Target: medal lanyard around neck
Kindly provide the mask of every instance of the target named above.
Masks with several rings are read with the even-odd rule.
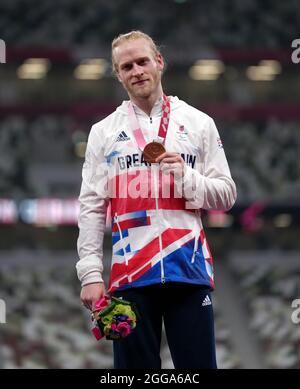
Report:
[[[139,125],[131,100],[128,105],[128,113],[129,123],[137,144],[141,151],[143,151],[146,143],[143,133]],[[162,138],[164,143],[167,133],[169,124],[170,116],[170,101],[165,94],[163,96],[162,111],[162,115],[159,128],[158,137]]]

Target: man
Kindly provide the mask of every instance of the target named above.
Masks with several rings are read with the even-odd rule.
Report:
[[[134,332],[121,341],[114,341],[114,368],[161,368],[161,362],[159,354],[163,319],[167,338],[175,368],[216,368],[213,313],[210,293],[214,288],[212,259],[200,218],[201,209],[229,210],[236,200],[236,189],[230,173],[220,138],[214,123],[210,117],[175,97],[164,96],[161,79],[164,68],[164,59],[151,38],[140,31],[133,31],[116,38],[112,44],[112,60],[115,74],[127,92],[130,100],[123,103],[116,111],[92,127],[87,147],[80,198],[80,207],[78,249],[80,259],[77,264],[78,276],[82,283],[81,300],[86,307],[92,310],[96,301],[106,293],[115,295],[136,304],[141,317]],[[108,203],[111,207],[113,251],[109,285],[107,292],[102,277],[103,238]],[[149,156],[145,148],[150,145],[153,163],[149,163]]]

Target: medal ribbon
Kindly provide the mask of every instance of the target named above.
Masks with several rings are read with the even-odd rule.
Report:
[[[135,138],[137,144],[139,148],[143,151],[145,146],[146,146],[146,142],[142,131],[139,125],[131,100],[128,105],[128,113],[129,123]],[[158,137],[162,138],[164,143],[167,133],[169,124],[170,116],[170,101],[165,94],[163,96],[162,111],[162,115],[159,128]]]

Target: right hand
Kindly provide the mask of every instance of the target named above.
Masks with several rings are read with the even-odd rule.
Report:
[[[88,284],[83,286],[81,291],[80,298],[84,306],[88,309],[92,311],[93,311],[95,307],[95,303],[105,295],[105,286],[103,282],[99,283],[98,281],[98,283],[94,283]]]

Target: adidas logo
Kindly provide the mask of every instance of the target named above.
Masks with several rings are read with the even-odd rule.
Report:
[[[210,299],[208,295],[207,294],[204,300],[203,299],[202,306],[212,305],[210,304],[212,304]]]
[[[116,142],[125,141],[130,140],[130,139],[125,132],[126,131],[122,131],[118,136],[116,140]]]

